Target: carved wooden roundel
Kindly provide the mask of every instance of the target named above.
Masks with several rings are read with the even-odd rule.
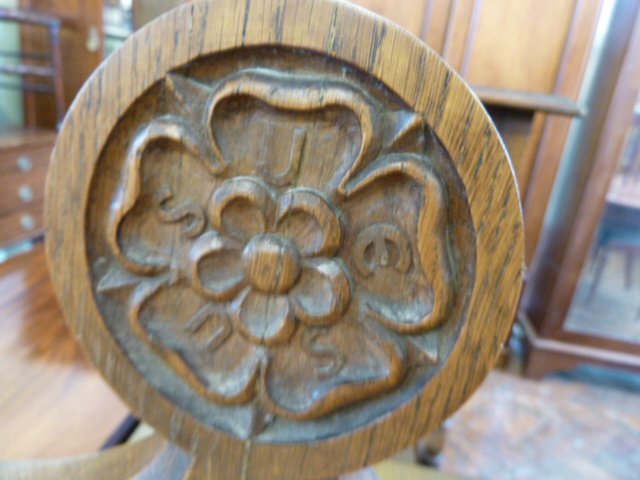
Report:
[[[472,392],[489,369],[507,333],[519,293],[522,267],[522,231],[518,196],[508,158],[482,106],[459,77],[417,39],[388,22],[351,5],[329,1],[245,1],[193,3],[172,12],[135,35],[94,74],[77,99],[60,134],[48,182],[48,247],[54,278],[70,325],[102,373],[139,415],[196,458],[192,471],[218,478],[323,478],[360,467],[395,452],[439,425]]]

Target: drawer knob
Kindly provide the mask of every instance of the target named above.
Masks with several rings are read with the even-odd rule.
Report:
[[[20,220],[21,225],[24,230],[29,231],[34,229],[36,224],[35,218],[31,215],[27,214],[28,215],[23,215]]]
[[[21,155],[17,160],[17,164],[20,170],[24,172],[28,172],[32,170],[33,166],[33,162],[29,156],[25,155]]]
[[[27,202],[31,201],[34,197],[34,193],[33,188],[27,185],[23,185],[18,189],[18,193],[19,197],[23,202]]]

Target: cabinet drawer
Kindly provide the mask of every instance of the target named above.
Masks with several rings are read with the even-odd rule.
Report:
[[[6,215],[0,217],[0,247],[4,246],[32,238],[42,233],[43,229],[43,202],[41,201],[36,204],[31,205]]]
[[[8,215],[33,204],[41,203],[44,197],[44,189],[46,174],[51,153],[51,147],[47,146],[30,149],[22,149],[0,152],[0,216]]]

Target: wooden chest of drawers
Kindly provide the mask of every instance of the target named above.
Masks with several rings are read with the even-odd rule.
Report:
[[[14,131],[0,134],[0,248],[41,235],[43,230],[43,220],[42,216],[45,180],[50,156],[56,137],[56,133],[52,131]]]

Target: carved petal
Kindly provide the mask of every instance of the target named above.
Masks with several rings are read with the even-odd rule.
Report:
[[[369,312],[375,319],[389,328],[401,334],[416,334],[423,333],[430,330],[438,325],[433,322],[435,318],[432,314],[433,310],[432,302],[429,299],[432,295],[430,291],[422,285],[418,285],[414,290],[416,290],[414,302],[396,302],[388,298],[380,298],[373,295],[364,297],[363,303],[367,306]]]
[[[166,282],[149,288],[140,287],[134,296],[131,320],[134,331],[153,346],[163,359],[175,370],[188,380],[197,391],[217,402],[228,404],[243,404],[253,397],[262,359],[259,351],[231,329],[232,325],[225,311],[210,304],[185,283],[171,284]]]
[[[356,115],[362,131],[359,152],[338,186],[338,192],[345,194],[344,188],[347,181],[363,166],[368,164],[375,156],[379,149],[379,144],[382,137],[377,104],[374,99],[346,81],[325,79],[319,82],[317,76],[305,76],[275,71],[263,68],[249,68],[230,75],[216,88],[210,108],[210,118],[214,117],[214,112],[225,99],[235,96],[245,96],[263,101],[269,105],[286,111],[303,112],[310,112],[334,106],[345,107]],[[213,146],[217,150],[219,146]]]
[[[310,325],[318,326],[331,324],[337,321],[349,303],[351,296],[351,290],[349,281],[343,265],[336,260],[322,259],[313,259],[306,262],[296,286],[290,292],[291,302],[296,315],[300,320]]]
[[[225,231],[239,240],[246,242],[255,236],[266,232],[272,229],[275,216],[275,204],[274,195],[264,183],[257,178],[249,177],[235,177],[224,182],[214,193],[210,202],[209,211],[213,225],[217,228]]]
[[[424,273],[429,287],[425,285],[424,279],[414,276],[410,293],[406,288],[402,290],[414,298],[413,304],[399,309],[385,305],[386,295],[379,302],[374,298],[368,302],[371,312],[384,323],[402,333],[409,334],[421,333],[437,327],[449,316],[452,305],[453,294],[458,280],[456,271],[452,262],[448,225],[452,214],[449,210],[450,200],[445,180],[437,167],[428,157],[409,153],[393,153],[377,158],[349,181],[347,190],[350,196],[363,190],[385,176],[396,174],[401,174],[420,182],[425,187],[417,232],[420,268]],[[402,282],[394,284],[388,278],[382,285],[403,286]],[[359,262],[361,273],[367,275],[365,263]],[[403,242],[398,237],[394,241],[399,248]],[[388,240],[393,240],[394,235],[387,235]]]
[[[367,227],[359,234],[354,244],[354,252],[352,256],[355,267],[354,271],[360,274],[364,292],[362,301],[374,318],[391,329],[400,333],[409,334],[421,333],[430,329],[434,326],[430,321],[434,302],[433,288],[427,282],[419,270],[410,267],[415,266],[410,239],[402,229],[395,225],[378,223]],[[438,251],[432,244],[430,254]],[[435,232],[428,232],[432,240],[435,236]]]
[[[377,158],[354,176],[349,181],[346,185],[346,190],[348,195],[352,195],[377,180],[391,174],[401,174],[422,182],[425,186],[434,187],[439,194],[444,188],[444,183],[439,177],[434,168],[427,157],[421,155],[409,153],[392,153]]]
[[[260,372],[260,365],[263,361],[261,352],[254,346],[248,343],[241,335],[234,333],[214,353],[207,356],[203,360],[203,367],[200,377],[200,382],[204,384],[206,388],[205,395],[220,403],[233,404],[239,404],[246,403],[254,397]],[[197,353],[185,352],[187,358],[194,356],[194,365],[199,359]]]
[[[380,328],[373,328],[354,321],[339,323],[327,329],[322,328],[314,329],[300,328],[289,348],[278,351],[267,367],[264,379],[266,391],[275,411],[281,416],[296,420],[309,420],[323,415],[341,407],[384,392],[394,387],[403,380],[406,369],[406,352],[404,346],[397,338]]]
[[[291,310],[288,299],[285,295],[265,294],[248,287],[236,302],[232,308],[241,332],[253,343],[269,345],[285,343],[289,340],[295,329],[295,319]]]
[[[218,301],[230,301],[242,288],[246,282],[241,262],[242,251],[240,246],[234,241],[214,232],[208,232],[196,241],[190,251],[189,258],[190,263],[189,274],[195,289],[201,294]]]
[[[152,255],[146,254],[143,259],[135,259],[130,257],[123,251],[119,234],[124,217],[133,209],[141,193],[142,187],[141,170],[143,159],[149,148],[156,143],[162,141],[168,141],[176,143],[207,167],[211,173],[217,173],[224,168],[224,162],[222,158],[215,157],[207,147],[203,146],[201,140],[194,130],[185,120],[178,117],[169,115],[154,120],[145,125],[136,135],[127,152],[121,185],[111,206],[111,213],[109,221],[109,241],[114,252],[122,264],[131,271],[138,274],[148,274],[157,273],[166,269],[170,263],[170,259],[158,254]]]
[[[336,253],[341,244],[342,238],[342,228],[338,217],[326,201],[316,194],[305,190],[290,190],[281,196],[278,203],[277,219],[280,227],[285,229],[289,237],[295,240],[303,256],[324,256],[331,257]],[[296,214],[303,217],[298,219],[294,218]]]

